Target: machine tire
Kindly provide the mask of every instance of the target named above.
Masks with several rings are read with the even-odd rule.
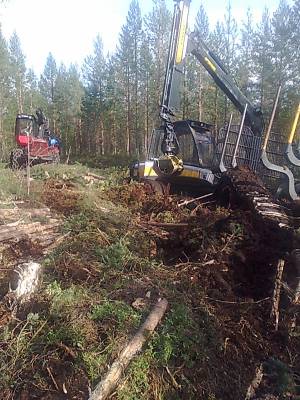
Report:
[[[25,165],[24,153],[22,149],[18,148],[12,151],[10,157],[10,168],[13,169],[20,169],[24,167]]]

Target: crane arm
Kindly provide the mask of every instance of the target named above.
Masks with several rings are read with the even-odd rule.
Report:
[[[250,100],[242,93],[231,76],[229,75],[221,61],[218,58],[198,36],[194,33],[192,33],[189,38],[188,45],[188,52],[194,55],[195,57],[207,71],[213,79],[217,85],[231,101],[242,114],[247,104],[245,124],[250,127],[255,135],[261,135],[264,128],[263,116],[260,108],[254,107]]]
[[[187,30],[189,9],[191,0],[175,0],[173,17],[171,33],[169,42],[169,46],[167,62],[165,75],[160,114],[163,120],[171,121],[172,115],[173,117],[180,106],[180,86],[183,74],[183,60],[184,60],[187,43]]]

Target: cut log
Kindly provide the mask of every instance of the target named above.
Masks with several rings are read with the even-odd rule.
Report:
[[[282,280],[283,273],[285,262],[284,260],[280,259],[278,262],[277,267],[275,283],[272,301],[272,307],[270,315],[270,317],[275,319],[275,331],[279,330],[278,329],[279,319],[279,305],[281,292]]]
[[[143,345],[153,332],[162,318],[166,311],[168,304],[167,299],[160,299],[157,303],[139,330],[122,351],[118,359],[114,361],[107,373],[97,386],[90,396],[89,400],[105,400],[117,387],[122,377],[125,370],[134,356],[141,350]]]
[[[263,368],[262,364],[257,367],[255,371],[255,375],[249,387],[248,387],[246,395],[244,400],[250,400],[255,398],[256,392],[262,381],[264,375],[263,372]]]
[[[106,179],[105,177],[94,174],[95,173],[88,172],[86,176],[91,177],[97,180],[101,180],[102,181]]]

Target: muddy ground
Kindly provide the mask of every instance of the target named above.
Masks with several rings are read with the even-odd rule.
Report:
[[[118,177],[121,173],[97,171],[98,176],[105,175],[105,179],[86,180],[86,171],[66,170],[48,174],[39,169],[34,182],[40,195],[40,208],[47,208],[60,222],[59,235],[64,239],[48,251],[44,252],[43,241],[34,236],[6,242],[2,251],[0,319],[0,399],[88,399],[89,393],[149,312],[159,297],[167,297],[169,309],[157,331],[140,356],[134,360],[118,390],[112,395],[112,399],[216,399],[220,400],[251,399],[300,399],[299,326],[298,306],[292,304],[293,272],[292,265],[286,254],[279,254],[280,243],[274,243],[267,231],[262,233],[251,213],[244,205],[222,208],[213,197],[186,204],[181,196],[161,196],[154,194],[148,186],[121,183]],[[20,259],[37,260],[44,265],[43,281],[31,299],[25,302],[12,302],[8,293],[8,283],[12,272]],[[285,288],[281,288],[278,330],[271,314],[274,285],[279,255],[286,259],[283,277]],[[32,203],[22,208],[32,208]],[[8,221],[1,220],[3,227]]]

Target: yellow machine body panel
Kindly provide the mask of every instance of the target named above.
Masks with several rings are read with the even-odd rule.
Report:
[[[160,176],[156,173],[154,165],[154,161],[145,161],[144,163],[140,163],[138,169],[138,174],[140,178],[152,178],[154,179],[159,177]],[[184,167],[182,171],[176,172],[176,178],[184,178],[203,179],[203,174],[200,169],[194,166],[184,165]]]

